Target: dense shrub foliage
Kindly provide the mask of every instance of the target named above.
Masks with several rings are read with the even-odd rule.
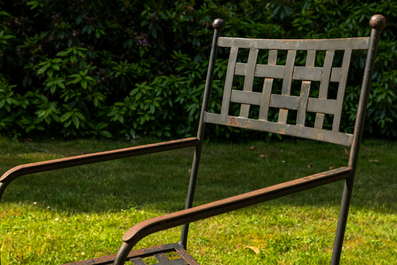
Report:
[[[18,0],[10,1],[0,0],[0,129],[2,133],[11,136],[90,137],[99,136],[119,138],[126,135],[133,138],[138,134],[148,134],[164,137],[179,137],[194,134],[197,125],[212,36],[212,20],[220,16],[227,22],[222,35],[264,38],[332,38],[370,35],[368,20],[375,13],[382,13],[387,18],[387,27],[382,31],[369,106],[366,131],[377,135],[396,136],[397,104],[396,88],[397,80],[397,57],[395,40],[397,3],[393,1],[339,1],[335,0],[291,1],[205,1],[69,0]],[[345,130],[351,130],[355,116],[354,111],[361,81],[358,72],[363,69],[364,54],[357,53],[351,67],[351,76],[346,97],[352,110],[346,112],[343,118]],[[219,61],[213,91],[214,96],[222,93],[224,74],[220,70],[226,69],[227,61],[222,55],[225,51],[220,49]],[[216,127],[214,133],[229,136],[240,130]],[[210,110],[219,111],[221,102],[219,98],[211,101]],[[268,54],[262,54],[259,60],[266,60]],[[298,60],[305,61],[304,54],[298,55]],[[252,108],[253,116],[257,110]],[[249,135],[245,132],[238,135]]]

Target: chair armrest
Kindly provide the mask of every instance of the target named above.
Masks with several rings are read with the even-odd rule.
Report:
[[[183,139],[158,143],[126,148],[90,154],[75,156],[64,158],[32,163],[17,166],[4,173],[0,178],[0,199],[7,185],[18,177],[29,174],[76,166],[113,160],[123,158],[165,151],[195,146],[201,141],[198,138],[192,137]]]
[[[262,202],[270,200],[305,190],[317,187],[325,184],[334,182],[351,177],[354,173],[351,167],[344,167],[335,169],[286,182],[257,190],[239,195],[220,200],[202,205],[172,213],[157,217],[138,223],[127,231],[122,238],[124,242],[118,253],[114,264],[124,264],[125,259],[135,244],[145,237],[153,233],[188,223],[200,220]]]

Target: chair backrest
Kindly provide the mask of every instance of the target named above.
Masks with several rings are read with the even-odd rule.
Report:
[[[186,209],[192,207],[202,143],[207,122],[208,123],[244,128],[323,141],[351,147],[350,152],[348,167],[342,168],[281,184],[276,187],[269,187],[270,190],[276,189],[279,197],[347,178],[344,191],[341,215],[337,234],[335,260],[339,259],[348,209],[364,123],[373,70],[379,38],[380,30],[384,28],[386,23],[385,18],[381,15],[373,15],[369,23],[372,29],[370,37],[358,38],[316,40],[279,40],[224,37],[218,36],[225,26],[223,19],[216,19],[213,24],[214,32],[197,138],[199,142],[195,151],[186,205]],[[351,60],[352,51],[358,49],[367,50],[367,55],[353,133],[340,132],[340,125],[347,79]],[[214,73],[218,47],[230,47],[230,52],[223,94],[222,104],[220,113],[209,113],[208,109]],[[294,66],[297,52],[306,52],[306,59],[305,66]],[[330,82],[339,83],[335,99],[327,98]],[[292,80],[302,81],[299,96],[291,95]],[[267,64],[257,63],[258,55],[260,50],[268,50],[268,57]],[[285,65],[277,65],[278,50],[288,51]],[[315,67],[316,55],[317,51],[326,52],[323,66]],[[242,89],[233,89],[233,83],[235,75],[244,77],[244,83]],[[237,60],[240,49],[249,49],[247,63],[242,63]],[[311,82],[320,82],[318,97],[310,97]],[[333,63],[334,57],[337,51],[343,51],[342,64],[336,68]],[[229,115],[231,103],[241,104],[239,116]],[[259,112],[258,119],[249,118],[249,112],[251,105],[259,106]],[[308,112],[315,113],[315,120],[313,128],[306,126],[306,117]],[[254,78],[263,78],[263,85],[261,91],[257,92],[253,90]],[[189,223],[182,228],[181,243],[186,248]],[[324,115],[333,115],[332,130],[324,128]],[[269,119],[269,108],[279,108],[277,123]],[[281,94],[273,93],[273,84],[275,79],[282,79]],[[297,112],[296,124],[287,124],[288,114],[292,110]],[[288,186],[292,192],[283,192]],[[311,180],[319,182],[312,184]]]
[[[377,45],[377,38],[370,37],[358,38],[313,40],[309,39],[293,40],[255,39],[224,37],[216,36],[216,47],[230,47],[230,52],[223,95],[222,105],[220,114],[203,111],[203,122],[244,128],[306,138],[348,146],[352,145],[354,135],[362,132],[357,128],[353,129],[353,134],[340,132],[340,125],[347,79],[353,50],[368,50],[371,54],[371,49]],[[295,62],[297,51],[302,51],[307,54],[305,66],[295,66]],[[363,80],[362,89],[366,93],[360,97],[360,104],[365,108],[368,89],[371,80]],[[336,99],[327,99],[330,82],[338,83]],[[268,64],[259,64],[257,61],[259,50],[268,50]],[[293,80],[301,81],[300,96],[291,95],[291,85]],[[315,67],[316,51],[326,51],[323,66]],[[233,89],[234,76],[244,76],[244,82],[242,90]],[[262,92],[253,92],[254,78],[264,78]],[[318,97],[309,97],[312,81],[320,82]],[[237,62],[240,49],[249,49],[248,59],[246,63]],[[278,122],[268,120],[269,108],[279,108]],[[333,67],[334,56],[336,51],[343,51],[342,63],[340,67]],[[277,65],[277,57],[280,50],[288,51],[285,65]],[[248,117],[251,104],[259,107],[259,116],[257,120]],[[288,110],[297,110],[296,124],[287,124]],[[333,115],[332,130],[323,128],[325,114]],[[272,93],[274,79],[282,79],[281,94]],[[241,104],[239,116],[230,115],[230,103],[236,103]],[[315,113],[314,127],[305,126],[307,112]],[[373,63],[370,57],[365,67],[364,74],[372,73]],[[357,117],[363,118],[366,112],[358,109]],[[361,125],[356,123],[356,127]]]

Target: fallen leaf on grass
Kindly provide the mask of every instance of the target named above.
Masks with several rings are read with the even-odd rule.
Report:
[[[258,248],[253,246],[245,246],[244,249],[250,249],[256,253],[254,254],[259,254],[260,252]]]
[[[189,169],[189,173],[193,172],[192,171],[192,169]]]
[[[268,156],[268,154],[261,154],[260,157],[263,158],[267,158]]]
[[[312,166],[313,168],[313,164],[309,164],[308,166],[309,170]]]
[[[348,150],[346,148],[344,149],[345,153],[345,154],[349,155],[350,154]]]
[[[368,160],[369,162],[374,163],[378,163],[380,161],[376,160]]]
[[[255,147],[253,146],[250,147],[251,150],[255,150]]]
[[[330,170],[335,168],[335,166],[332,166],[328,168],[330,169]]]

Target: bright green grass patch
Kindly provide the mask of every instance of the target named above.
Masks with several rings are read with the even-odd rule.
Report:
[[[116,253],[121,244],[121,238],[127,229],[140,221],[184,208],[193,148],[180,150],[25,176],[14,181],[7,189],[0,204],[0,247],[2,264],[58,264]],[[329,264],[336,226],[343,183],[340,182],[194,223],[189,234],[189,251],[201,264]],[[348,160],[344,147],[308,141],[290,141],[276,143],[256,142],[249,144],[230,144],[208,143],[203,149],[195,200],[197,205],[311,174],[346,165]],[[365,141],[362,147],[346,234],[341,264],[397,264],[397,162],[397,143],[377,140]],[[19,164],[131,146],[135,144],[87,140],[68,142],[51,141],[47,143],[34,143],[35,147],[52,153],[40,152],[27,143],[13,143],[0,138],[1,173]],[[180,227],[149,236],[141,241],[138,247],[142,247],[179,241]],[[260,154],[266,154],[268,158],[261,158]]]

